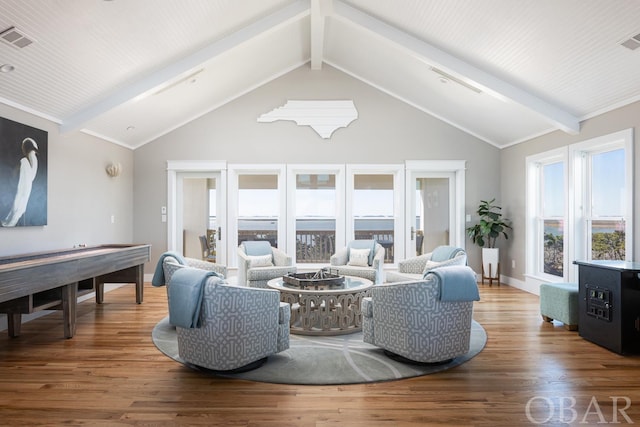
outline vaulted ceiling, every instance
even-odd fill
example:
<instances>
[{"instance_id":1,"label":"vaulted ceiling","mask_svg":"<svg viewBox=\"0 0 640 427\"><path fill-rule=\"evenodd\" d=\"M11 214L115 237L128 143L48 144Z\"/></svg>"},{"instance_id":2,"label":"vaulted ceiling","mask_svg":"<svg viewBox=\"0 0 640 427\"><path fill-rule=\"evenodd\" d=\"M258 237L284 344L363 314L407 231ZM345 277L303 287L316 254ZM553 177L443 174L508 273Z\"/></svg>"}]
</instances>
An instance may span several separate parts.
<instances>
[{"instance_id":1,"label":"vaulted ceiling","mask_svg":"<svg viewBox=\"0 0 640 427\"><path fill-rule=\"evenodd\" d=\"M0 0L0 32L4 32L0 44L0 102L55 121L63 133L82 131L134 149L298 67L307 66L316 71L330 65L497 147L505 147L554 130L577 134L583 120L640 99L640 2L634 0L187 0Z\"/></svg>"}]
</instances>

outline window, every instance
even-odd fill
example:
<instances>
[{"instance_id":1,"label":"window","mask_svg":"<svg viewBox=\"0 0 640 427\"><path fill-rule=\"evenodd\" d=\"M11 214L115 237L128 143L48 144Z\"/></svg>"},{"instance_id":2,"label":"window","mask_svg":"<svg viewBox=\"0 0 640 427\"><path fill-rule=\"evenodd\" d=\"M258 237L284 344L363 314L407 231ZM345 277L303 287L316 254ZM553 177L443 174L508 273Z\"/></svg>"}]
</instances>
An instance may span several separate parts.
<instances>
[{"instance_id":1,"label":"window","mask_svg":"<svg viewBox=\"0 0 640 427\"><path fill-rule=\"evenodd\" d=\"M289 239L295 239L288 245L295 248L295 259L298 264L327 264L331 256L337 248L344 244L344 179L343 166L332 166L312 165L307 167L303 166L292 166L288 172L289 186L289 199L287 204L290 213L289 217L294 219L287 225L292 228Z\"/></svg>"},{"instance_id":2,"label":"window","mask_svg":"<svg viewBox=\"0 0 640 427\"><path fill-rule=\"evenodd\" d=\"M563 279L567 260L565 242L567 215L566 209L567 205L567 149L560 149L527 158L528 194L529 207L527 213L527 273L549 281Z\"/></svg>"},{"instance_id":3,"label":"window","mask_svg":"<svg viewBox=\"0 0 640 427\"><path fill-rule=\"evenodd\" d=\"M280 206L278 192L278 175L244 174L238 177L238 238L238 243L248 240L268 240L274 248L278 246L278 223L280 216Z\"/></svg>"},{"instance_id":4,"label":"window","mask_svg":"<svg viewBox=\"0 0 640 427\"><path fill-rule=\"evenodd\" d=\"M216 261L233 268L237 266L236 250L240 242L250 239L266 240L294 257L295 263L302 264L304 269L313 269L326 266L336 250L345 246L352 239L373 238L386 247L386 263L396 263L416 253L415 227L407 226L407 206L411 206L416 195L415 181L421 178L445 178L450 174L448 191L440 190L436 203L435 192L427 201L433 205L448 205L444 216L448 218L447 235L452 230L450 243L464 247L464 161L408 161L404 164L232 164L220 161L168 161L167 166L168 201L167 205L168 239L168 250L182 251L185 234L184 212L190 213L197 212L202 218L198 233L207 235L215 243ZM205 184L198 200L202 207L184 209L183 202L193 204L192 195L184 193L183 182L186 177L201 178ZM420 213L426 223L435 224L437 217ZM411 224L416 221L416 209L412 207L413 217ZM411 181L407 180L407 173L411 174Z\"/></svg>"},{"instance_id":5,"label":"window","mask_svg":"<svg viewBox=\"0 0 640 427\"><path fill-rule=\"evenodd\" d=\"M587 175L589 191L586 206L587 215L585 221L588 235L587 242L589 243L588 258L596 260L625 260L626 238L625 215L626 208L625 187L625 154L624 149L615 149L608 151L592 153L587 153L588 171Z\"/></svg>"},{"instance_id":6,"label":"window","mask_svg":"<svg viewBox=\"0 0 640 427\"><path fill-rule=\"evenodd\" d=\"M225 207L229 213L229 247L230 253L234 254L238 245L244 241L251 240L261 240L268 241L273 247L286 248L286 223L285 219L286 205L286 193L285 168L281 165L253 165L235 164L229 166L229 192ZM237 262L237 256L232 256L228 262L229 266L235 267Z\"/></svg>"},{"instance_id":7,"label":"window","mask_svg":"<svg viewBox=\"0 0 640 427\"><path fill-rule=\"evenodd\" d=\"M347 217L350 218L347 224L347 240L356 239L374 239L385 248L385 263L391 264L395 262L398 256L402 257L403 250L401 222L402 224L403 171L401 167L391 167L387 165L360 165L348 167L347 198Z\"/></svg>"},{"instance_id":8,"label":"window","mask_svg":"<svg viewBox=\"0 0 640 427\"><path fill-rule=\"evenodd\" d=\"M564 148L527 157L527 261L526 276L541 282L562 279L566 281L577 281L577 271L570 262L581 259L628 260L632 258L631 247L633 204L632 160L633 134L632 129L623 131L568 146Z\"/></svg>"},{"instance_id":9,"label":"window","mask_svg":"<svg viewBox=\"0 0 640 427\"><path fill-rule=\"evenodd\" d=\"M564 254L565 194L565 190L564 185L557 185L564 182L565 161L556 162L540 165L542 186L539 222L541 222L539 229L543 232L541 237L543 256L541 257L542 263L542 271L546 274L563 277L564 265Z\"/></svg>"}]
</instances>

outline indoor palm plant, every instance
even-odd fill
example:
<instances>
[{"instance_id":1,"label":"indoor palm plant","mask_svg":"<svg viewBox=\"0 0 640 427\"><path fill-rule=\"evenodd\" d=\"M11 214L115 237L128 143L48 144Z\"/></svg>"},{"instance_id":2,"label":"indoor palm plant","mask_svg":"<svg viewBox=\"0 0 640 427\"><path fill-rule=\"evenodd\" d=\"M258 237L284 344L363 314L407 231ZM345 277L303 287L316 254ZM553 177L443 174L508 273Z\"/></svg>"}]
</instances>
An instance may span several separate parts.
<instances>
[{"instance_id":1,"label":"indoor palm plant","mask_svg":"<svg viewBox=\"0 0 640 427\"><path fill-rule=\"evenodd\" d=\"M478 223L466 229L468 235L472 242L483 248L483 252L482 256L483 262L483 277L498 278L499 274L499 255L498 248L495 248L496 241L501 235L508 239L507 229L512 229L508 219L503 218L500 206L495 205L495 198L488 201L482 200L476 212L480 219Z\"/></svg>"}]
</instances>

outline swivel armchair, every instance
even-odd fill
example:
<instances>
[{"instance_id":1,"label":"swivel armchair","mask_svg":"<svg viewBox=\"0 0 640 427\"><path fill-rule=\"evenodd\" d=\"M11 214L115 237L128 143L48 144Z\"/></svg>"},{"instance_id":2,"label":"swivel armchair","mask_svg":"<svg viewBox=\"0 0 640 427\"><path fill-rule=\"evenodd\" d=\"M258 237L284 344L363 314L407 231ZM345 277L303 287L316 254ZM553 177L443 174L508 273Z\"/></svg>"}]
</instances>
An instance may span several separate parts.
<instances>
[{"instance_id":1,"label":"swivel armchair","mask_svg":"<svg viewBox=\"0 0 640 427\"><path fill-rule=\"evenodd\" d=\"M420 280L430 270L435 268L456 265L463 266L467 265L467 254L463 249L452 246L438 246L432 252L415 257L409 258L398 263L398 271L386 271L386 282L398 282L412 280Z\"/></svg>"},{"instance_id":2,"label":"swivel armchair","mask_svg":"<svg viewBox=\"0 0 640 427\"><path fill-rule=\"evenodd\" d=\"M281 303L278 290L256 289L227 284L221 277L212 276L207 278L203 286L201 304L199 314L199 324L195 327L176 326L179 356L187 363L216 371L229 372L246 371L260 366L268 356L289 349L290 304ZM176 281L184 276L175 273L182 269L198 270L190 267L170 261L164 263L166 282L180 290L184 283L178 285Z\"/></svg>"},{"instance_id":3,"label":"swivel armchair","mask_svg":"<svg viewBox=\"0 0 640 427\"><path fill-rule=\"evenodd\" d=\"M293 259L283 251L274 247L267 241L245 241L239 245L237 249L238 261L238 285L260 288L267 288L268 281L272 279L284 276L290 273L295 273L297 270L293 263Z\"/></svg>"},{"instance_id":4,"label":"swivel armchair","mask_svg":"<svg viewBox=\"0 0 640 427\"><path fill-rule=\"evenodd\" d=\"M472 269L466 266L451 266L431 270L422 280L384 284L372 287L370 291L370 297L365 297L362 302L363 322L363 340L384 349L387 356L407 362L428 363L441 363L465 354L469 351L473 309L473 301L480 300L475 274Z\"/></svg>"},{"instance_id":5,"label":"swivel armchair","mask_svg":"<svg viewBox=\"0 0 640 427\"><path fill-rule=\"evenodd\" d=\"M330 265L332 270L337 270L340 275L344 275L360 277L370 280L375 284L383 283L384 277L383 270L385 254L385 250L383 246L373 240L353 240L345 247L340 249L330 257Z\"/></svg>"}]
</instances>

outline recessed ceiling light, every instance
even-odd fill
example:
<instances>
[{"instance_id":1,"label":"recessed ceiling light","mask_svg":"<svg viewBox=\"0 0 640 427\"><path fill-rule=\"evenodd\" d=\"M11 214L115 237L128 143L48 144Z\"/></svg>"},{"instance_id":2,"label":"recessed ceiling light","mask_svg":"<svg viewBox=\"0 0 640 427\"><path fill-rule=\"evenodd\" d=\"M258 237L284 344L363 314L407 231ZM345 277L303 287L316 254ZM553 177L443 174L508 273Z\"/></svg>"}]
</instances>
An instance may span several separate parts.
<instances>
[{"instance_id":1,"label":"recessed ceiling light","mask_svg":"<svg viewBox=\"0 0 640 427\"><path fill-rule=\"evenodd\" d=\"M132 131L135 130L135 126L129 126L125 129L128 131Z\"/></svg>"},{"instance_id":2,"label":"recessed ceiling light","mask_svg":"<svg viewBox=\"0 0 640 427\"><path fill-rule=\"evenodd\" d=\"M16 68L12 65L10 64L5 64L1 66L0 67L0 72L4 73L8 73L14 71L15 69Z\"/></svg>"}]
</instances>

